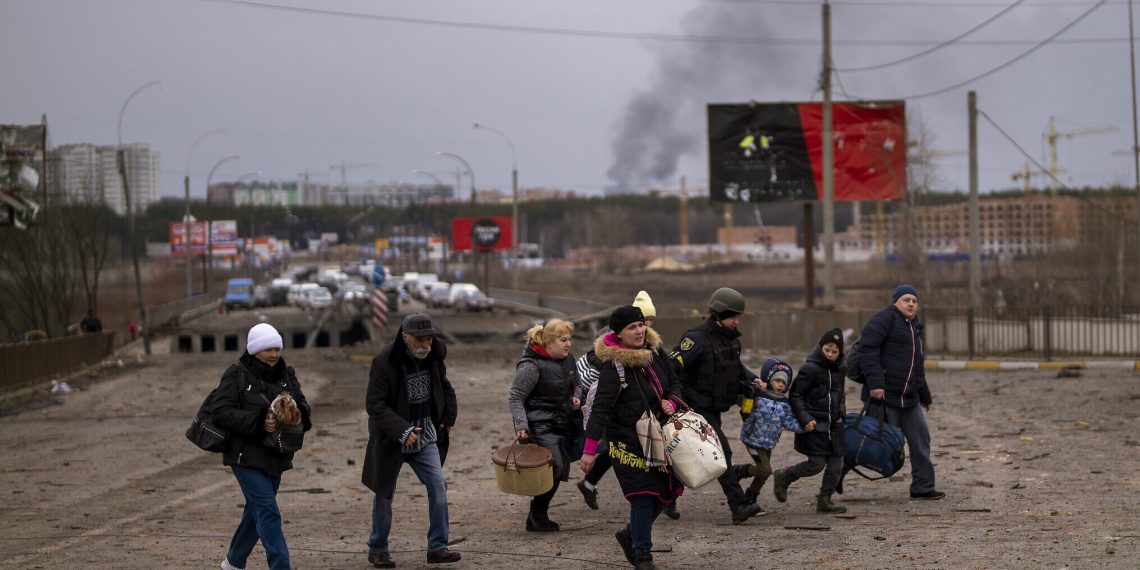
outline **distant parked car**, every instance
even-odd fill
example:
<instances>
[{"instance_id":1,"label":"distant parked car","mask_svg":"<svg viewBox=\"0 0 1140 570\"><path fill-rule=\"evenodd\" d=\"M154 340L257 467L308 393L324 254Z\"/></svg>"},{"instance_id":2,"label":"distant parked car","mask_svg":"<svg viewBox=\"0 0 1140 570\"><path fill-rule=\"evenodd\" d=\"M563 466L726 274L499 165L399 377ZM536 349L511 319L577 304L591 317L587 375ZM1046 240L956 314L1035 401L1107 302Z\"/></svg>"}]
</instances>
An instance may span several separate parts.
<instances>
[{"instance_id":1,"label":"distant parked car","mask_svg":"<svg viewBox=\"0 0 1140 570\"><path fill-rule=\"evenodd\" d=\"M449 290L449 305L452 306L459 307L462 300L467 294L474 292L479 291L478 287L471 283L453 283Z\"/></svg>"},{"instance_id":2,"label":"distant parked car","mask_svg":"<svg viewBox=\"0 0 1140 570\"><path fill-rule=\"evenodd\" d=\"M437 283L432 285L426 297L425 302L428 306L434 308L447 307L451 305L449 296L450 286L445 283Z\"/></svg>"},{"instance_id":3,"label":"distant parked car","mask_svg":"<svg viewBox=\"0 0 1140 570\"><path fill-rule=\"evenodd\" d=\"M267 307L272 305L270 288L264 285L255 285L253 292L253 307Z\"/></svg>"},{"instance_id":4,"label":"distant parked car","mask_svg":"<svg viewBox=\"0 0 1140 570\"><path fill-rule=\"evenodd\" d=\"M468 311L492 311L494 306L494 299L490 298L480 291L474 291L466 294L462 301L463 305Z\"/></svg>"},{"instance_id":5,"label":"distant parked car","mask_svg":"<svg viewBox=\"0 0 1140 570\"><path fill-rule=\"evenodd\" d=\"M327 288L319 287L307 290L303 297L302 305L307 308L312 309L322 309L330 307L333 301L332 295Z\"/></svg>"}]
</instances>

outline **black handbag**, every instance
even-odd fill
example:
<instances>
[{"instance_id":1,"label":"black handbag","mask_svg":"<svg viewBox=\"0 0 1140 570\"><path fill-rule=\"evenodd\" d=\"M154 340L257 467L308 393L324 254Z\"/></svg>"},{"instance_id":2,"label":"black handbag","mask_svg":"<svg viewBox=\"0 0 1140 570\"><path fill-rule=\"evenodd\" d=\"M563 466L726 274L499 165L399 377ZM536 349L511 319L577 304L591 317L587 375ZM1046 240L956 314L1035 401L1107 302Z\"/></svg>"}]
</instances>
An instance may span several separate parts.
<instances>
[{"instance_id":1,"label":"black handbag","mask_svg":"<svg viewBox=\"0 0 1140 570\"><path fill-rule=\"evenodd\" d=\"M213 421L211 411L215 397L221 386L221 381L218 386L211 391L200 406L195 418L185 432L187 439L203 450L216 453L224 451L230 434L224 429L217 426ZM244 368L239 365L234 365L239 367L240 377L245 385Z\"/></svg>"}]
</instances>

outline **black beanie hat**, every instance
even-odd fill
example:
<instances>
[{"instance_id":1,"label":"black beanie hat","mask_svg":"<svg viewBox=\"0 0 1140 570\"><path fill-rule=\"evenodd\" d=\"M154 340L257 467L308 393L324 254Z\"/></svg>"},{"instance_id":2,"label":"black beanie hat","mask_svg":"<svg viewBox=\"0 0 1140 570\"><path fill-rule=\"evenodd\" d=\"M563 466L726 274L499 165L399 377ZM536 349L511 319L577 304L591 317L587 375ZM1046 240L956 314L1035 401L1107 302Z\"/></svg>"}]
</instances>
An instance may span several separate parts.
<instances>
[{"instance_id":1,"label":"black beanie hat","mask_svg":"<svg viewBox=\"0 0 1140 570\"><path fill-rule=\"evenodd\" d=\"M818 346L822 347L824 344L831 343L836 344L841 355L843 352L844 347L843 332L838 328L833 328L822 335L818 342Z\"/></svg>"},{"instance_id":2,"label":"black beanie hat","mask_svg":"<svg viewBox=\"0 0 1140 570\"><path fill-rule=\"evenodd\" d=\"M641 309L635 306L630 305L626 306L621 306L614 310L609 318L608 323L609 328L616 334L621 332L628 325L635 322L644 322L645 319Z\"/></svg>"}]
</instances>

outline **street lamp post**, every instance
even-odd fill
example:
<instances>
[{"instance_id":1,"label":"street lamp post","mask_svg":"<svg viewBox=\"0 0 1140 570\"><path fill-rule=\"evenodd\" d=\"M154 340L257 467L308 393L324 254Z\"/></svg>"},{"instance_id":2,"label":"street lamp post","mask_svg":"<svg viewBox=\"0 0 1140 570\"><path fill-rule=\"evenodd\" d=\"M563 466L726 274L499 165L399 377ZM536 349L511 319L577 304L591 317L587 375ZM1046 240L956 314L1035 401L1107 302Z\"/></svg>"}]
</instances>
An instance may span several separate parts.
<instances>
[{"instance_id":1,"label":"street lamp post","mask_svg":"<svg viewBox=\"0 0 1140 570\"><path fill-rule=\"evenodd\" d=\"M509 137L501 131L492 127L478 123L474 123L473 128L478 129L485 129L497 134L505 140L510 148L512 156L512 224L511 261L511 267L512 289L518 289L518 272L516 264L518 263L518 174L516 149Z\"/></svg>"},{"instance_id":2,"label":"street lamp post","mask_svg":"<svg viewBox=\"0 0 1140 570\"><path fill-rule=\"evenodd\" d=\"M436 155L440 157L448 157L457 160L462 163L467 170L471 179L471 196L470 200L472 205L474 205L476 201L476 188L473 170L468 162L460 156L456 154L448 152L437 151Z\"/></svg>"},{"instance_id":3,"label":"street lamp post","mask_svg":"<svg viewBox=\"0 0 1140 570\"><path fill-rule=\"evenodd\" d=\"M456 160L462 163L467 170L471 179L471 205L474 206L476 202L476 189L474 173L468 162L457 154L447 152L437 151L436 155L440 157L448 157ZM483 289L489 292L489 259L486 251L482 253L484 264ZM476 251L473 244L472 251L472 268L474 273L477 274Z\"/></svg>"},{"instance_id":4,"label":"street lamp post","mask_svg":"<svg viewBox=\"0 0 1140 570\"><path fill-rule=\"evenodd\" d=\"M193 294L192 277L191 234L190 185L190 170L192 155L199 143L211 134L221 134L225 132L224 129L213 129L199 136L193 143L188 152L184 180L184 200L185 204L184 225L184 246L186 250L186 297L190 298Z\"/></svg>"},{"instance_id":5,"label":"street lamp post","mask_svg":"<svg viewBox=\"0 0 1140 570\"><path fill-rule=\"evenodd\" d=\"M210 276L212 264L212 221L207 221L206 234L206 240L207 246L204 261L204 285L203 290L208 295L210 291ZM220 160L213 166L209 172L206 185L207 193L208 194L212 177L214 173L223 163L238 159L239 155L231 155ZM244 175L239 180L248 176L260 174L260 171Z\"/></svg>"},{"instance_id":6,"label":"street lamp post","mask_svg":"<svg viewBox=\"0 0 1140 570\"><path fill-rule=\"evenodd\" d=\"M128 234L131 246L133 269L140 322L138 326L143 327L144 352L147 356L152 354L149 338L149 329L146 325L146 310L140 273L138 246L136 236L136 227L132 209L129 184L127 177L125 158L122 146L122 123L126 108L132 99L145 89L155 85L161 86L160 80L154 80L134 90L128 97L122 106L119 114L117 126L117 143L116 152L117 164L123 189L126 212L128 223Z\"/></svg>"}]
</instances>

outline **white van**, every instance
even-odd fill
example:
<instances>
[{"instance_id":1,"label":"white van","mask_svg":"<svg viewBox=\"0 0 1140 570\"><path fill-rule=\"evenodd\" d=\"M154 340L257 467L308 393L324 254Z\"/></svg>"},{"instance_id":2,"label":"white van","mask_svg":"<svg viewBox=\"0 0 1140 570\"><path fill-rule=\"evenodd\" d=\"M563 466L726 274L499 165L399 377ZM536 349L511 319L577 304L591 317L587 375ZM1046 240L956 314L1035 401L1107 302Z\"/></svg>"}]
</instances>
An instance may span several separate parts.
<instances>
[{"instance_id":1,"label":"white van","mask_svg":"<svg viewBox=\"0 0 1140 570\"><path fill-rule=\"evenodd\" d=\"M479 291L479 289L475 284L469 283L455 283L450 286L448 301L449 306L456 306L457 301L464 298L467 293Z\"/></svg>"}]
</instances>

